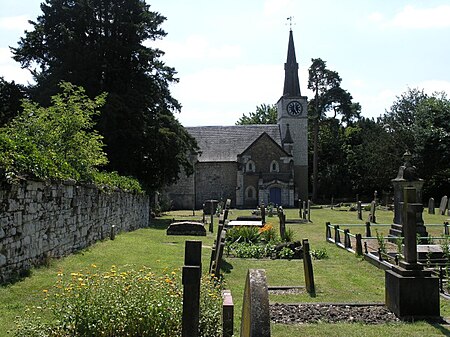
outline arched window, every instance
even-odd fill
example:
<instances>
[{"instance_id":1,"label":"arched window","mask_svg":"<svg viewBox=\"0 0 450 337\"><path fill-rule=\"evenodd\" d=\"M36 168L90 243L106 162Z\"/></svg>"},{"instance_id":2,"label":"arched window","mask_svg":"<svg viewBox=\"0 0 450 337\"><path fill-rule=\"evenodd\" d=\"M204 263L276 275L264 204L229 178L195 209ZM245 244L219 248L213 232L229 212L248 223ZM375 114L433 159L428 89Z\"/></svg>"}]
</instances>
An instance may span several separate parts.
<instances>
[{"instance_id":1,"label":"arched window","mask_svg":"<svg viewBox=\"0 0 450 337\"><path fill-rule=\"evenodd\" d=\"M246 188L246 192L245 194L247 199L256 199L256 190L253 186L249 186Z\"/></svg>"},{"instance_id":2,"label":"arched window","mask_svg":"<svg viewBox=\"0 0 450 337\"><path fill-rule=\"evenodd\" d=\"M256 171L256 167L254 162L251 160L249 160L246 165L246 171L249 172L254 172Z\"/></svg>"},{"instance_id":3,"label":"arched window","mask_svg":"<svg viewBox=\"0 0 450 337\"><path fill-rule=\"evenodd\" d=\"M279 163L277 161L273 160L270 165L270 172L279 172Z\"/></svg>"}]
</instances>

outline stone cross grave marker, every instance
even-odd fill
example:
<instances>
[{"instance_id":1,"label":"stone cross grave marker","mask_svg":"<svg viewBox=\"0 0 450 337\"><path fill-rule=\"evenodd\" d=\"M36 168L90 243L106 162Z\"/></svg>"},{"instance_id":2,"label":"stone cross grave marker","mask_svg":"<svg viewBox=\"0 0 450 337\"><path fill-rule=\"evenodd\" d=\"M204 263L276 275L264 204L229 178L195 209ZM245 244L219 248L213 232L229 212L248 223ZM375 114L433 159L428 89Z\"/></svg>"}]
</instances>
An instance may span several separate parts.
<instances>
[{"instance_id":1,"label":"stone cross grave marker","mask_svg":"<svg viewBox=\"0 0 450 337\"><path fill-rule=\"evenodd\" d=\"M440 203L439 212L440 215L445 215L445 211L447 207L448 199L448 197L447 196L443 196Z\"/></svg>"},{"instance_id":2,"label":"stone cross grave marker","mask_svg":"<svg viewBox=\"0 0 450 337\"><path fill-rule=\"evenodd\" d=\"M270 337L270 317L268 287L266 277L265 270L261 269L249 269L246 280L242 308L242 316L240 334L241 337Z\"/></svg>"}]
</instances>

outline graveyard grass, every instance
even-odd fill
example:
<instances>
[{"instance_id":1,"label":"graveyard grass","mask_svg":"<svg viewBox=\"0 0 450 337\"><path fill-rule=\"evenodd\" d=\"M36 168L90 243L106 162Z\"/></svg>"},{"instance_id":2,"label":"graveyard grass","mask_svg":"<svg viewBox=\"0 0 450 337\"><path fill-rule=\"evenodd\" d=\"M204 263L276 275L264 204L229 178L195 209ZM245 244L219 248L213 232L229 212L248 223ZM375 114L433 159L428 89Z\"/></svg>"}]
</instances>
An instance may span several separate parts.
<instances>
[{"instance_id":1,"label":"graveyard grass","mask_svg":"<svg viewBox=\"0 0 450 337\"><path fill-rule=\"evenodd\" d=\"M114 241L105 240L81 252L62 259L51 261L49 266L34 269L29 277L10 285L0 287L0 337L13 335L8 330L14 331L16 317L23 315L27 306L42 304L45 289L49 289L57 280L57 274L61 270L68 274L88 268L91 264L95 264L100 271L107 271L114 265L121 269L149 266L156 274L174 270L180 271L184 258L184 240L203 240L202 256L203 272L208 270L211 249L216 233L208 233L208 237L166 236L165 230L172 219L191 219L192 211L168 213L165 217L153 220L150 228L119 234ZM312 224L288 224L286 228L292 228L298 241L308 237L312 250L325 249L329 255L329 259L313 260L316 291L316 297L311 297L306 293L278 296L270 295L270 302L329 302L350 303L384 302L384 272L358 257L325 241L325 222L338 223L359 223L363 226L350 229L352 233L364 233L363 221L356 220L356 213L338 209L312 209L311 214ZM271 324L272 336L278 337L297 336L393 336L413 336L450 335L450 327L445 325L417 322L374 325L354 324L329 324L325 323L296 325ZM224 273L225 288L231 289L235 308L235 335L239 336L240 319L245 278L248 268L265 268L269 285L304 285L303 264L301 260L264 260L229 258L225 256ZM393 212L379 210L377 214L377 223L392 223ZM449 216L429 215L424 212L425 223L435 223L442 224ZM450 317L450 301L441 297L441 316ZM232 210L229 216L230 220L241 214L249 215L249 211ZM287 219L298 218L297 210L286 210ZM268 222L278 230L278 217L267 217ZM442 233L442 227L428 231L436 235ZM379 234L387 236L387 226ZM367 218L369 212L364 212L363 219ZM199 220L201 212L196 212Z\"/></svg>"}]
</instances>

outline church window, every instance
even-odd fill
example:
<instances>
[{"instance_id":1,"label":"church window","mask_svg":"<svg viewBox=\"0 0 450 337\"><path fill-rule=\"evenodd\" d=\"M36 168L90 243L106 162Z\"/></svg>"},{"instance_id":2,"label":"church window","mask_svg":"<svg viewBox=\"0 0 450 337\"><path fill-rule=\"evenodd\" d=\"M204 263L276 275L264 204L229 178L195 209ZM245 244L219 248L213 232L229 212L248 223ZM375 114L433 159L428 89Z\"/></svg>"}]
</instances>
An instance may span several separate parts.
<instances>
[{"instance_id":1,"label":"church window","mask_svg":"<svg viewBox=\"0 0 450 337\"><path fill-rule=\"evenodd\" d=\"M246 171L249 172L254 172L256 171L256 167L254 162L251 160L250 159L247 163L246 167Z\"/></svg>"},{"instance_id":2,"label":"church window","mask_svg":"<svg viewBox=\"0 0 450 337\"><path fill-rule=\"evenodd\" d=\"M248 186L246 189L246 198L249 199L255 199L256 197L256 189L252 186Z\"/></svg>"},{"instance_id":3,"label":"church window","mask_svg":"<svg viewBox=\"0 0 450 337\"><path fill-rule=\"evenodd\" d=\"M279 172L279 163L277 161L273 160L270 165L270 172Z\"/></svg>"}]
</instances>

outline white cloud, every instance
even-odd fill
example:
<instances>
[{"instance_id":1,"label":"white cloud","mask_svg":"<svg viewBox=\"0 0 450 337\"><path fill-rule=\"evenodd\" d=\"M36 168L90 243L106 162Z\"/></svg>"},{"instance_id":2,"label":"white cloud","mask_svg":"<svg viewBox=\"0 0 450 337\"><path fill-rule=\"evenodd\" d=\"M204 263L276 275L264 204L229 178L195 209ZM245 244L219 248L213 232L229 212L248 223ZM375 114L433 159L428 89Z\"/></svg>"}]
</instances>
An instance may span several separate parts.
<instances>
[{"instance_id":1,"label":"white cloud","mask_svg":"<svg viewBox=\"0 0 450 337\"><path fill-rule=\"evenodd\" d=\"M418 8L411 6L406 6L401 12L396 15L390 23L390 25L398 27L407 28L441 28L450 27L450 5L442 5L437 7L431 8Z\"/></svg>"},{"instance_id":2,"label":"white cloud","mask_svg":"<svg viewBox=\"0 0 450 337\"><path fill-rule=\"evenodd\" d=\"M30 28L31 27L29 23L28 22L29 19L27 15L19 15L21 16L4 17L0 17L0 29L7 30L18 30L23 31Z\"/></svg>"},{"instance_id":3,"label":"white cloud","mask_svg":"<svg viewBox=\"0 0 450 337\"><path fill-rule=\"evenodd\" d=\"M368 18L371 22L379 23L383 21L384 19L384 17L382 13L378 12L373 12L375 13L371 13Z\"/></svg>"},{"instance_id":4,"label":"white cloud","mask_svg":"<svg viewBox=\"0 0 450 337\"><path fill-rule=\"evenodd\" d=\"M14 81L17 83L26 84L33 79L28 70L21 69L18 63L11 59L12 55L9 48L0 48L0 76L4 77L5 80L10 81Z\"/></svg>"}]
</instances>

